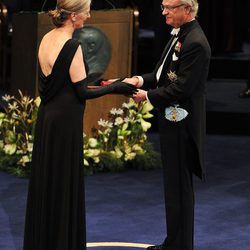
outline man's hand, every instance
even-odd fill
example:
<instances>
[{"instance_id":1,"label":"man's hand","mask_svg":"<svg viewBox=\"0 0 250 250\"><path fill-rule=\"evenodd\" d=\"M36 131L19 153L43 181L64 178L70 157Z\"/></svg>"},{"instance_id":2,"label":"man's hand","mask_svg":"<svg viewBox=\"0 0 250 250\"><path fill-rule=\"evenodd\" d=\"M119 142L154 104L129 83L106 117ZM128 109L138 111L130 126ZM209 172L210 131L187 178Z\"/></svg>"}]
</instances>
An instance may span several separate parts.
<instances>
[{"instance_id":1,"label":"man's hand","mask_svg":"<svg viewBox=\"0 0 250 250\"><path fill-rule=\"evenodd\" d=\"M139 81L140 80L136 77L131 77L133 78L127 78L123 79L124 82L134 85L136 87L138 87Z\"/></svg>"},{"instance_id":2,"label":"man's hand","mask_svg":"<svg viewBox=\"0 0 250 250\"><path fill-rule=\"evenodd\" d=\"M138 103L139 102L143 101L147 99L147 91L140 89L137 90L139 91L135 94L133 96L134 101Z\"/></svg>"}]
</instances>

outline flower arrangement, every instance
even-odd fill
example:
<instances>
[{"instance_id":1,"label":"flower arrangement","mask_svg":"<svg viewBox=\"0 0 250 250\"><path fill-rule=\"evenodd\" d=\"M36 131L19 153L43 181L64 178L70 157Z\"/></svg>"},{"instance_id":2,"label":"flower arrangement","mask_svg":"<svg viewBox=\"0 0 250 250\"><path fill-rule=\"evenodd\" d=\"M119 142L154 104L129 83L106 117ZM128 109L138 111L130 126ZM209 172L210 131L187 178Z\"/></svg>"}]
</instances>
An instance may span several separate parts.
<instances>
[{"instance_id":1,"label":"flower arrangement","mask_svg":"<svg viewBox=\"0 0 250 250\"><path fill-rule=\"evenodd\" d=\"M92 136L88 137L84 134L84 161L85 169L92 172L93 170L102 171L119 171L130 167L144 169L154 168L160 166L159 155L154 151L152 147L147 141L147 137L146 133L151 126L151 123L146 121L146 120L154 116L149 112L154 108L148 101L141 102L140 104L136 103L130 98L128 103L123 103L121 108L112 108L109 113L108 120L99 119L98 123L99 127L92 129ZM87 167L94 166L91 170Z\"/></svg>"},{"instance_id":2,"label":"flower arrangement","mask_svg":"<svg viewBox=\"0 0 250 250\"><path fill-rule=\"evenodd\" d=\"M16 175L20 176L24 176L30 171L29 167L31 160L33 145L34 124L35 124L37 112L39 104L39 99L33 99L27 96L24 96L19 89L19 98L13 97L15 96L6 95L2 97L7 104L4 110L6 112L1 112L0 115L0 168L8 171Z\"/></svg>"},{"instance_id":3,"label":"flower arrangement","mask_svg":"<svg viewBox=\"0 0 250 250\"><path fill-rule=\"evenodd\" d=\"M159 154L154 151L152 147L147 141L146 131L152 126L147 120L153 116L150 112L153 108L151 104L146 101L139 104L130 99L128 103L123 103L122 108L114 108L110 110L108 120L99 119L98 124L98 128L93 128L90 137L83 134L84 138L84 145L83 149L84 157L84 168L86 173L91 173L103 171L120 171L127 168L146 169L158 167L160 166ZM2 97L6 104L4 112L0 112L0 169L4 170L21 177L30 175L31 163L34 135L34 130L40 99L39 97L35 99L23 95L19 89L19 98L12 96L6 95Z\"/></svg>"}]
</instances>

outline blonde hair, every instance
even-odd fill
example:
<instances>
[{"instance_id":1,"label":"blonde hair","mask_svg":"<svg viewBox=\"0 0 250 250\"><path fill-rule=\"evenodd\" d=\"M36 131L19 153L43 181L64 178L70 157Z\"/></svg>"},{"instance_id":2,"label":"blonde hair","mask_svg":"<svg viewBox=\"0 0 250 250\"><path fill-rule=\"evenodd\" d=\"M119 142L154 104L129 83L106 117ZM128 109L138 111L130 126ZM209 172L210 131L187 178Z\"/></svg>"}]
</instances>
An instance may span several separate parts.
<instances>
[{"instance_id":1,"label":"blonde hair","mask_svg":"<svg viewBox=\"0 0 250 250\"><path fill-rule=\"evenodd\" d=\"M198 12L199 5L197 0L181 0L180 2L183 4L189 5L191 8L191 12L193 13L194 17L196 17Z\"/></svg>"},{"instance_id":2,"label":"blonde hair","mask_svg":"<svg viewBox=\"0 0 250 250\"><path fill-rule=\"evenodd\" d=\"M66 21L72 13L79 13L90 7L91 1L92 0L57 0L57 2L56 9L49 11L49 16L51 17L53 24L57 27L62 27Z\"/></svg>"}]
</instances>

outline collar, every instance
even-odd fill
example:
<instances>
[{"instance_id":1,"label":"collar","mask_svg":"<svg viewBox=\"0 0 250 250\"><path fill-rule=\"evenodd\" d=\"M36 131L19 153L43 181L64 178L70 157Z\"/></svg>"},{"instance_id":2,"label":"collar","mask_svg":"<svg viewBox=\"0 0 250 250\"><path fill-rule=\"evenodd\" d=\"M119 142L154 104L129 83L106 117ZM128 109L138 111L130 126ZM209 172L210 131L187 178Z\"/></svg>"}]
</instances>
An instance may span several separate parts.
<instances>
[{"instance_id":1,"label":"collar","mask_svg":"<svg viewBox=\"0 0 250 250\"><path fill-rule=\"evenodd\" d=\"M173 28L171 32L171 35L173 35L177 36L180 30L180 28Z\"/></svg>"},{"instance_id":2,"label":"collar","mask_svg":"<svg viewBox=\"0 0 250 250\"><path fill-rule=\"evenodd\" d=\"M179 28L173 28L171 32L171 35L173 35L177 36L180 30L180 26ZM194 21L195 19L196 18L192 18L189 22L188 20L188 23Z\"/></svg>"}]
</instances>

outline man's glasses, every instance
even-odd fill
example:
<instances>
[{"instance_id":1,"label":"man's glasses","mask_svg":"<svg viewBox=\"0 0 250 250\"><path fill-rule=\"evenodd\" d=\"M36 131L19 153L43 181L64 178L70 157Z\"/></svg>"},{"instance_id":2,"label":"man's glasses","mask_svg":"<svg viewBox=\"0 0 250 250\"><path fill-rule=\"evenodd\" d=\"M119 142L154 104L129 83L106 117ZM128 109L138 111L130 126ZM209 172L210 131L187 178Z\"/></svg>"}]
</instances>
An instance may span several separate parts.
<instances>
[{"instance_id":1,"label":"man's glasses","mask_svg":"<svg viewBox=\"0 0 250 250\"><path fill-rule=\"evenodd\" d=\"M166 10L171 11L173 11L175 9L185 5L186 4L181 4L174 6L168 6L161 4L160 6L162 11Z\"/></svg>"}]
</instances>

